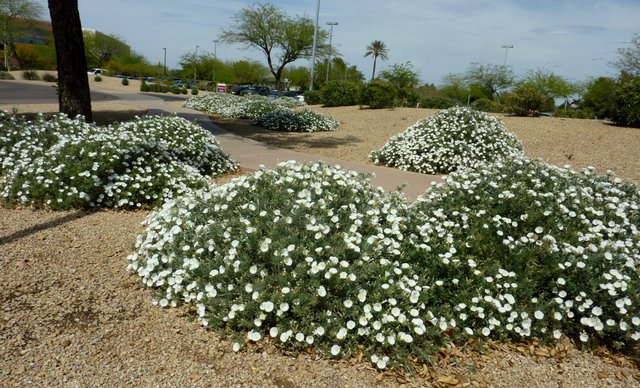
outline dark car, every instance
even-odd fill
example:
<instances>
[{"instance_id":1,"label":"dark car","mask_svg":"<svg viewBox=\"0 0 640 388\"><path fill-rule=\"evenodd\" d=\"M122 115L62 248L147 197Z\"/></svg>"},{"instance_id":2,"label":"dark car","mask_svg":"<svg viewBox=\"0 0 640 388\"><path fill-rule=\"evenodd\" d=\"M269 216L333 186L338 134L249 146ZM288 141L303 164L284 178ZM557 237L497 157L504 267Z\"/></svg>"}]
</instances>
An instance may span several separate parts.
<instances>
[{"instance_id":1,"label":"dark car","mask_svg":"<svg viewBox=\"0 0 640 388\"><path fill-rule=\"evenodd\" d=\"M235 85L232 89L232 93L238 95L244 96L245 95L258 95L269 96L272 90L268 87L260 86L242 86L236 87Z\"/></svg>"}]
</instances>

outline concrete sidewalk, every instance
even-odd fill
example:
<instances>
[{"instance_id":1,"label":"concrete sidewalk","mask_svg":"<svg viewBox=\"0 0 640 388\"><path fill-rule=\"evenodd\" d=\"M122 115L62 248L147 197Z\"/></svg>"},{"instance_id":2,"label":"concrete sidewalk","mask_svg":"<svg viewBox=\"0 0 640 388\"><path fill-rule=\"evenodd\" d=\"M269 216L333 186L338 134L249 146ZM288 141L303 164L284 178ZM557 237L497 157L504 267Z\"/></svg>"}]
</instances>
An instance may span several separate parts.
<instances>
[{"instance_id":1,"label":"concrete sidewalk","mask_svg":"<svg viewBox=\"0 0 640 388\"><path fill-rule=\"evenodd\" d=\"M300 162L307 162L322 161L361 173L372 174L371 180L373 185L381 187L388 191L395 191L400 187L409 200L415 200L419 195L424 193L433 183L443 181L442 176L421 174L385 167L340 160L319 155L312 155L275 147L233 134L214 124L207 115L200 112L180 107L173 106L169 110L160 98L145 94L112 93L118 95L122 104L129 100L136 105L148 109L150 114L158 114L175 113L179 116L195 122L216 136L224 151L240 164L242 168L250 170L258 170L262 164L268 168L275 168L279 162L294 160Z\"/></svg>"}]
</instances>

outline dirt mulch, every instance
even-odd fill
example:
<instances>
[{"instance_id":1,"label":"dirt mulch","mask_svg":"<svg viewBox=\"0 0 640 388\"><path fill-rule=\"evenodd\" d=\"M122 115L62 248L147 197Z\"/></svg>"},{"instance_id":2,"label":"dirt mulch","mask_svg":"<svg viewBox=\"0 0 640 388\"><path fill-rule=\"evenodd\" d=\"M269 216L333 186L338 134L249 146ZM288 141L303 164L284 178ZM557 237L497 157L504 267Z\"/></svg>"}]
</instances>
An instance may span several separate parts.
<instances>
[{"instance_id":1,"label":"dirt mulch","mask_svg":"<svg viewBox=\"0 0 640 388\"><path fill-rule=\"evenodd\" d=\"M549 163L561 166L570 165L576 169L592 166L601 172L612 170L621 177L640 182L640 129L615 126L602 121L543 117L531 118L506 116L502 114L496 114L523 143L526 155L535 158L541 158ZM270 145L323 156L363 163L369 163L368 156L371 151L380 148L392 136L403 131L417 121L435 114L438 110L426 109L403 108L376 110L360 109L356 107L346 107L326 108L312 105L312 109L334 117L342 124L336 132L298 133L276 132L253 126L250 120L234 120L213 116L212 120L220 126L230 131Z\"/></svg>"}]
</instances>

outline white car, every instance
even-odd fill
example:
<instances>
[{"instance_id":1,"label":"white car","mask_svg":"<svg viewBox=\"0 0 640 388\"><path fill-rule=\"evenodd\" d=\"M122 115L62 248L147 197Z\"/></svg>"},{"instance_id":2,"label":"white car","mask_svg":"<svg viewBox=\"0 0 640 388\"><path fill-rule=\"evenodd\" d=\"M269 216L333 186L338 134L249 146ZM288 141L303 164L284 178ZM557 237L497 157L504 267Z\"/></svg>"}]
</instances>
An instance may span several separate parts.
<instances>
[{"instance_id":1,"label":"white car","mask_svg":"<svg viewBox=\"0 0 640 388\"><path fill-rule=\"evenodd\" d=\"M93 68L86 72L90 75L103 75L107 72L106 71L105 69L97 68Z\"/></svg>"}]
</instances>

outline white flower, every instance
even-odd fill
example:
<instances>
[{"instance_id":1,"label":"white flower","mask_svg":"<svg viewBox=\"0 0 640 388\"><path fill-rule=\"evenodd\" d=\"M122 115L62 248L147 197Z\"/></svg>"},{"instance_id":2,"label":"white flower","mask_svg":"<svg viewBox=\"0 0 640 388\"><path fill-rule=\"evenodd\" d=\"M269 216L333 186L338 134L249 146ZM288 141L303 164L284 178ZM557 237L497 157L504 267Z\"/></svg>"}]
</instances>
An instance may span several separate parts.
<instances>
[{"instance_id":1,"label":"white flower","mask_svg":"<svg viewBox=\"0 0 640 388\"><path fill-rule=\"evenodd\" d=\"M481 333L485 336L489 336L491 332L491 330L487 327L483 327L481 331Z\"/></svg>"},{"instance_id":2,"label":"white flower","mask_svg":"<svg viewBox=\"0 0 640 388\"><path fill-rule=\"evenodd\" d=\"M260 333L252 330L253 331L248 332L247 334L247 338L250 340L255 342L260 340L262 336L261 335Z\"/></svg>"},{"instance_id":3,"label":"white flower","mask_svg":"<svg viewBox=\"0 0 640 388\"><path fill-rule=\"evenodd\" d=\"M353 306L353 302L349 299L348 299L343 302L343 303L345 307L350 308Z\"/></svg>"},{"instance_id":4,"label":"white flower","mask_svg":"<svg viewBox=\"0 0 640 388\"><path fill-rule=\"evenodd\" d=\"M323 297L327 295L327 292L324 286L319 286L317 290L318 295L321 297Z\"/></svg>"},{"instance_id":5,"label":"white flower","mask_svg":"<svg viewBox=\"0 0 640 388\"><path fill-rule=\"evenodd\" d=\"M264 301L266 302L262 302L260 306L260 309L266 312L270 312L273 311L274 307L274 305L273 303L269 301Z\"/></svg>"},{"instance_id":6,"label":"white flower","mask_svg":"<svg viewBox=\"0 0 640 388\"><path fill-rule=\"evenodd\" d=\"M240 343L236 343L238 342L234 343L233 344L232 348L234 352L238 352L239 351L241 347Z\"/></svg>"},{"instance_id":7,"label":"white flower","mask_svg":"<svg viewBox=\"0 0 640 388\"><path fill-rule=\"evenodd\" d=\"M341 346L334 344L331 348L331 353L333 356L337 356L340 352L341 350Z\"/></svg>"},{"instance_id":8,"label":"white flower","mask_svg":"<svg viewBox=\"0 0 640 388\"><path fill-rule=\"evenodd\" d=\"M278 329L277 327L273 327L271 328L270 329L270 336L275 338L278 334Z\"/></svg>"},{"instance_id":9,"label":"white flower","mask_svg":"<svg viewBox=\"0 0 640 388\"><path fill-rule=\"evenodd\" d=\"M540 320L544 318L544 313L542 311L538 310L536 310L534 314L534 317L539 320Z\"/></svg>"},{"instance_id":10,"label":"white flower","mask_svg":"<svg viewBox=\"0 0 640 388\"><path fill-rule=\"evenodd\" d=\"M582 342L587 342L589 338L588 334L586 332L582 331L580 335L580 337L579 337Z\"/></svg>"},{"instance_id":11,"label":"white flower","mask_svg":"<svg viewBox=\"0 0 640 388\"><path fill-rule=\"evenodd\" d=\"M553 335L555 339L559 339L562 335L561 331L556 329L555 331L554 329Z\"/></svg>"},{"instance_id":12,"label":"white flower","mask_svg":"<svg viewBox=\"0 0 640 388\"><path fill-rule=\"evenodd\" d=\"M347 334L347 329L345 328L339 328L341 329L337 332L336 337L337 338L341 340L345 338Z\"/></svg>"}]
</instances>

